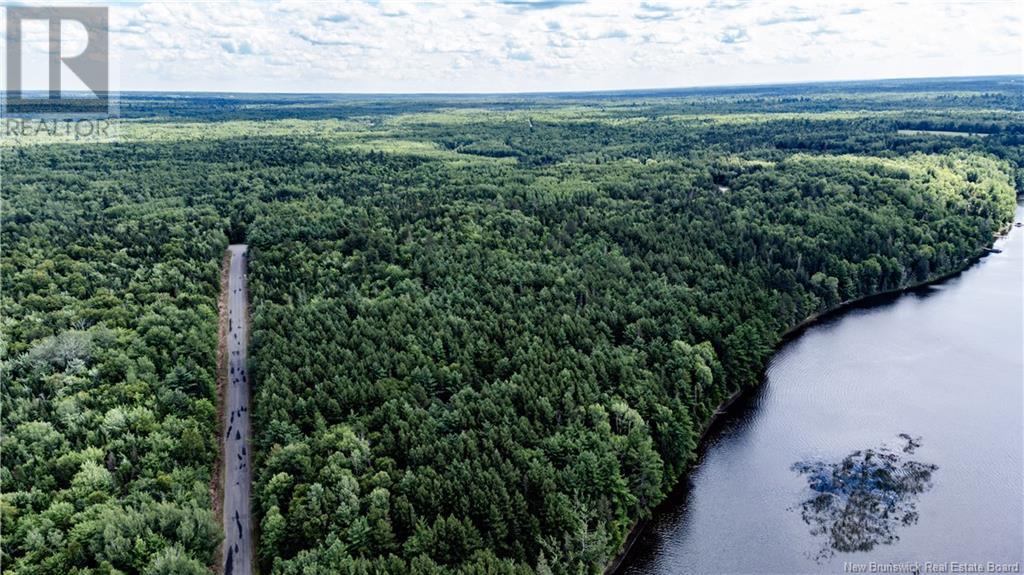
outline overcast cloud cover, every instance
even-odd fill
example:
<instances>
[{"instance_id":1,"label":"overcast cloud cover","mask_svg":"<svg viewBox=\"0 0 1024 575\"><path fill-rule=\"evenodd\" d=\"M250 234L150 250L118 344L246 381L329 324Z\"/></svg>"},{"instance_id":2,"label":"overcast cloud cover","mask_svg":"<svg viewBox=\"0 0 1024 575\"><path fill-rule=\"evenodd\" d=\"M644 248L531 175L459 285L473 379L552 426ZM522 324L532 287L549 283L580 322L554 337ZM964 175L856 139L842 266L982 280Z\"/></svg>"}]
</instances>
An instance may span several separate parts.
<instances>
[{"instance_id":1,"label":"overcast cloud cover","mask_svg":"<svg viewBox=\"0 0 1024 575\"><path fill-rule=\"evenodd\" d=\"M351 1L333 2L287 1L273 2L151 2L111 4L111 17L114 84L122 90L174 90L312 92L495 92L626 89L871 78L1005 74L1024 72L1024 1L961 2L891 1L822 2L718 0L694 2L651 0L448 2ZM26 35L40 47L45 38L45 27L26 28ZM72 52L77 35L70 29L64 53Z\"/></svg>"}]
</instances>

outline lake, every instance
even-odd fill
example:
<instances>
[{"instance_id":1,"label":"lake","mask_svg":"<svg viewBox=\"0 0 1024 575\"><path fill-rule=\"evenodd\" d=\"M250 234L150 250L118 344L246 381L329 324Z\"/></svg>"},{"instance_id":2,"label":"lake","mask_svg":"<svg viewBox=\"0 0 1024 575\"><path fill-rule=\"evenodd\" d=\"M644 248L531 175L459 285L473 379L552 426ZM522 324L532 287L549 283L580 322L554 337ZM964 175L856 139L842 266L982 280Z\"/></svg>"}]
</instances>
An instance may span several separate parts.
<instances>
[{"instance_id":1,"label":"lake","mask_svg":"<svg viewBox=\"0 0 1024 575\"><path fill-rule=\"evenodd\" d=\"M1003 252L988 255L959 275L941 283L851 309L816 324L782 346L767 367L764 385L733 406L710 432L697 463L669 501L659 509L619 570L620 574L835 573L852 572L873 562L908 568L959 564L1020 564L1024 551L1024 438L1024 339L1022 335L1024 229L1015 227L994 246ZM1014 221L1024 218L1020 204Z\"/></svg>"}]
</instances>

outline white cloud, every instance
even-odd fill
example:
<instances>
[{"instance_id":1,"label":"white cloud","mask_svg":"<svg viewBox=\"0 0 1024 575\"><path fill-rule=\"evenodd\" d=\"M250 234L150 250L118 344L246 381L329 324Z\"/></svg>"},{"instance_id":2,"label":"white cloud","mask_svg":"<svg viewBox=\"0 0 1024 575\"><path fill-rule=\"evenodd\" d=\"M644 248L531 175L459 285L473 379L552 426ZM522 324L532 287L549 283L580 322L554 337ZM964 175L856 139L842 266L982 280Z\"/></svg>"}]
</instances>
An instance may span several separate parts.
<instances>
[{"instance_id":1,"label":"white cloud","mask_svg":"<svg viewBox=\"0 0 1024 575\"><path fill-rule=\"evenodd\" d=\"M160 2L111 5L112 41L121 90L193 90L370 92L588 90L912 76L963 75L1024 72L1019 28L1024 4L1017 2L939 3L922 0L897 4L870 2L702 0L698 2L635 0L464 2L345 1L333 3L292 0L253 2Z\"/></svg>"}]
</instances>

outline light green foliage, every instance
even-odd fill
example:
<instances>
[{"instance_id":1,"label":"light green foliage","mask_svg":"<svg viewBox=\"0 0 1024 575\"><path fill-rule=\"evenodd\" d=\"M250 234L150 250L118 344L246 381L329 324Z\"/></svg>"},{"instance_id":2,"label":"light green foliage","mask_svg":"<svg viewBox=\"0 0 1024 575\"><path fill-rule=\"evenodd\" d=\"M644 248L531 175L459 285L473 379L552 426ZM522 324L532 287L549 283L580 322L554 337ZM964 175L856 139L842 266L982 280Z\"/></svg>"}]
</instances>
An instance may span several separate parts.
<instances>
[{"instance_id":1,"label":"light green foliage","mask_svg":"<svg viewBox=\"0 0 1024 575\"><path fill-rule=\"evenodd\" d=\"M176 197L158 181L137 182L111 150L40 147L29 156L5 152L3 160L5 205L3 227L3 311L7 352L0 370L3 388L3 569L9 573L176 572L210 563L220 537L209 504L208 489L216 445L213 403L219 258L225 245L224 222L212 209L188 207L185 197Z\"/></svg>"}]
</instances>

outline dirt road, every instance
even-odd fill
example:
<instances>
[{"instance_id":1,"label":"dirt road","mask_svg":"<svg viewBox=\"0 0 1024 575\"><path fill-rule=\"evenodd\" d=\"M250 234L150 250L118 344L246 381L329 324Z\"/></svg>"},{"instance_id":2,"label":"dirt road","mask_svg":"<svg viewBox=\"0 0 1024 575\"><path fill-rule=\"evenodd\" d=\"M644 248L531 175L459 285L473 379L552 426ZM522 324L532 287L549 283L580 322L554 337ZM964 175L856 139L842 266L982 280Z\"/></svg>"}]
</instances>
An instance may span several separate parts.
<instances>
[{"instance_id":1,"label":"dirt road","mask_svg":"<svg viewBox=\"0 0 1024 575\"><path fill-rule=\"evenodd\" d=\"M248 374L247 357L248 329L248 304L246 276L247 245L229 245L231 256L228 283L228 339L226 348L228 352L228 381L224 404L225 411L224 418L226 433L224 440L224 480L223 524L225 535L223 552L224 562L223 575L252 575L253 549L250 504L251 480L250 419L249 403L251 379Z\"/></svg>"}]
</instances>

